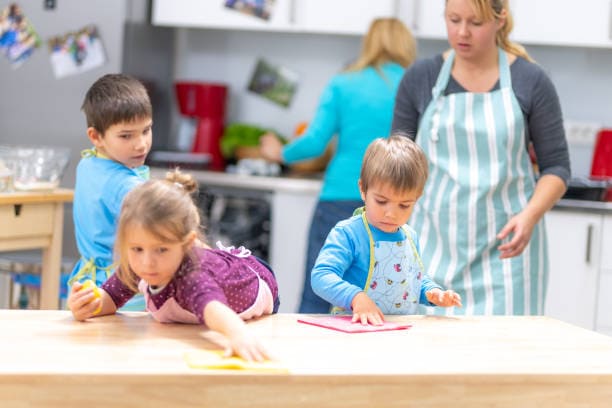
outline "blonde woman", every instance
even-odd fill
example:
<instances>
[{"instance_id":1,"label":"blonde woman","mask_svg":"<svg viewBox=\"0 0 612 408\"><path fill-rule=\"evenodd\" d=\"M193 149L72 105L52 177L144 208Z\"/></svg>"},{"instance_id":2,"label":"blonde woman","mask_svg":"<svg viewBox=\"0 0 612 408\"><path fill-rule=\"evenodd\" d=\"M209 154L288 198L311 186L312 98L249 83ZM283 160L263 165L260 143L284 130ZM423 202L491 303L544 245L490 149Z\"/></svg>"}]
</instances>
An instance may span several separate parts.
<instances>
[{"instance_id":1,"label":"blonde woman","mask_svg":"<svg viewBox=\"0 0 612 408\"><path fill-rule=\"evenodd\" d=\"M412 34L400 20L393 18L381 18L373 21L363 41L361 55L345 71L333 77L324 90L316 113L303 136L284 147L272 133L261 138L261 154L269 160L281 163L290 164L322 155L330 139L337 134L337 147L333 157L325 172L323 184L310 228L303 295L299 311L307 313L327 313L330 305L311 292L310 271L328 233L337 221L349 217L355 208L361 205L359 190L357 185L361 161L368 145L374 138L388 136L390 132L394 100L398 84L405 70L415 60L416 46Z\"/></svg>"},{"instance_id":2,"label":"blonde woman","mask_svg":"<svg viewBox=\"0 0 612 408\"><path fill-rule=\"evenodd\" d=\"M445 19L451 49L443 54L415 63L406 73L399 87L394 113L393 130L406 133L420 144L429 160L430 177L410 222L421 238L423 259L433 279L460 294L464 302L463 309L447 309L445 313L530 315L542 313L547 279L546 237L542 217L564 193L570 176L569 158L560 105L554 86L542 69L534 63L523 47L508 40L513 24L507 0L446 0ZM528 152L530 142L534 147L540 174L537 181Z\"/></svg>"}]
</instances>

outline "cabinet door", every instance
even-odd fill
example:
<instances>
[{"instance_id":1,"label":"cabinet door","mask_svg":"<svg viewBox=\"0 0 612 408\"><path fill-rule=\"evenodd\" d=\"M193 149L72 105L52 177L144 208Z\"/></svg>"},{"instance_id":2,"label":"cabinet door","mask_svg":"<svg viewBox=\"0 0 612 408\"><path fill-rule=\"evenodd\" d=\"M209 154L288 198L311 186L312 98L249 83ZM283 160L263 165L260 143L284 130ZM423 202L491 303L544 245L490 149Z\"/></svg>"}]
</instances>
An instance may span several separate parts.
<instances>
[{"instance_id":1,"label":"cabinet door","mask_svg":"<svg viewBox=\"0 0 612 408\"><path fill-rule=\"evenodd\" d=\"M412 29L415 35L420 38L433 39L441 39L446 40L447 36L444 15L446 0L401 0L398 2L397 15L406 25Z\"/></svg>"},{"instance_id":2,"label":"cabinet door","mask_svg":"<svg viewBox=\"0 0 612 408\"><path fill-rule=\"evenodd\" d=\"M320 32L362 35L366 33L372 20L379 17L391 17L395 15L396 9L396 0L294 0L292 15L295 30L307 32Z\"/></svg>"},{"instance_id":3,"label":"cabinet door","mask_svg":"<svg viewBox=\"0 0 612 408\"><path fill-rule=\"evenodd\" d=\"M595 321L599 272L599 262L601 241L602 215L558 210L552 210L546 216L546 225L549 248L549 278L545 308L546 315L592 330L595 328Z\"/></svg>"},{"instance_id":4,"label":"cabinet door","mask_svg":"<svg viewBox=\"0 0 612 408\"><path fill-rule=\"evenodd\" d=\"M602 255L601 268L612 271L612 215L605 215L604 218L603 236L602 243Z\"/></svg>"},{"instance_id":5,"label":"cabinet door","mask_svg":"<svg viewBox=\"0 0 612 408\"><path fill-rule=\"evenodd\" d=\"M152 23L158 25L209 28L220 28L254 30L291 30L291 9L293 0L276 0L270 18L266 20L240 12L224 6L225 0L153 0L152 17Z\"/></svg>"},{"instance_id":6,"label":"cabinet door","mask_svg":"<svg viewBox=\"0 0 612 408\"><path fill-rule=\"evenodd\" d=\"M596 330L607 334L612 335L612 247L612 215L606 215L604 218L603 235L601 248L602 248L600 280L599 287L597 316L597 323Z\"/></svg>"},{"instance_id":7,"label":"cabinet door","mask_svg":"<svg viewBox=\"0 0 612 408\"><path fill-rule=\"evenodd\" d=\"M584 2L577 2L573 0L513 0L512 10L515 18L515 26L513 38L517 41L524 43L579 46L612 46L611 20L612 4L609 0L591 0Z\"/></svg>"}]
</instances>

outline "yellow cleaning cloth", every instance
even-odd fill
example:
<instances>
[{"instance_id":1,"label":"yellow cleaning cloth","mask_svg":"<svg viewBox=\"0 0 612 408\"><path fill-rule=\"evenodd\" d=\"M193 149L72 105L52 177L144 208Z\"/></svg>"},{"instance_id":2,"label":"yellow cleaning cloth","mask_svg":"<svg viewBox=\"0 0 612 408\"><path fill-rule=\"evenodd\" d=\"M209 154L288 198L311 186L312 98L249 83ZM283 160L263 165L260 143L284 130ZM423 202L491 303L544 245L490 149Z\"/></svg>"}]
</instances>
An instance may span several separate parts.
<instances>
[{"instance_id":1,"label":"yellow cleaning cloth","mask_svg":"<svg viewBox=\"0 0 612 408\"><path fill-rule=\"evenodd\" d=\"M224 350L200 350L202 351L187 352L184 356L185 360L190 368L205 369L212 369L235 370L275 373L289 373L288 369L277 362L268 360L261 362L250 362L236 356L224 357Z\"/></svg>"}]
</instances>

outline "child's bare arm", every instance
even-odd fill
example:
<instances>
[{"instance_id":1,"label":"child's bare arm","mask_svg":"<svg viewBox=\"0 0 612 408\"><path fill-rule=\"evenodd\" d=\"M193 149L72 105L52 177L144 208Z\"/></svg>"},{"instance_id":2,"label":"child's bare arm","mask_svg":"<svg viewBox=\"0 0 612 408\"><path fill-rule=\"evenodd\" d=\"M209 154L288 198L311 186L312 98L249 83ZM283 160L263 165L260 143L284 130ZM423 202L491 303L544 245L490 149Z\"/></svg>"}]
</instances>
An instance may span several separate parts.
<instances>
[{"instance_id":1,"label":"child's bare arm","mask_svg":"<svg viewBox=\"0 0 612 408\"><path fill-rule=\"evenodd\" d=\"M204 307L204 319L207 326L211 329L219 332L227 337L230 342L230 349L226 350L228 355L235 354L248 361L263 361L270 358L270 354L254 335L251 332L243 320L232 310L224 304L218 301L212 301Z\"/></svg>"},{"instance_id":2,"label":"child's bare arm","mask_svg":"<svg viewBox=\"0 0 612 408\"><path fill-rule=\"evenodd\" d=\"M84 285L79 282L75 282L72 287L67 302L68 306L76 320L82 321L88 318L116 313L116 306L111 297L103 289L93 286Z\"/></svg>"}]
</instances>

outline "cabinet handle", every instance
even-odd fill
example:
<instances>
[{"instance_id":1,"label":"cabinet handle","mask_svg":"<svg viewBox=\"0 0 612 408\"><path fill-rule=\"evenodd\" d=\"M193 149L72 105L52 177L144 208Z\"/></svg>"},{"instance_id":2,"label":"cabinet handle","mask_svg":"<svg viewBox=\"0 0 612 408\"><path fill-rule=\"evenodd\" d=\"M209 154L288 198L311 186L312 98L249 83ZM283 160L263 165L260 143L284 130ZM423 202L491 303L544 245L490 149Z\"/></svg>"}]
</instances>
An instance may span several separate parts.
<instances>
[{"instance_id":1,"label":"cabinet handle","mask_svg":"<svg viewBox=\"0 0 612 408\"><path fill-rule=\"evenodd\" d=\"M293 25L296 21L295 16L296 18L296 9L295 0L289 0L289 23Z\"/></svg>"},{"instance_id":2,"label":"cabinet handle","mask_svg":"<svg viewBox=\"0 0 612 408\"><path fill-rule=\"evenodd\" d=\"M594 228L592 224L589 224L587 230L586 254L585 261L589 265L591 261L591 254L592 238L593 230Z\"/></svg>"},{"instance_id":3,"label":"cabinet handle","mask_svg":"<svg viewBox=\"0 0 612 408\"><path fill-rule=\"evenodd\" d=\"M609 35L609 39L612 40L612 0L609 4L609 17L608 21Z\"/></svg>"},{"instance_id":4,"label":"cabinet handle","mask_svg":"<svg viewBox=\"0 0 612 408\"><path fill-rule=\"evenodd\" d=\"M412 24L414 31L415 29L415 35L417 31L418 33L419 27L419 22L420 4L420 0L415 0L413 3L413 9Z\"/></svg>"}]
</instances>

